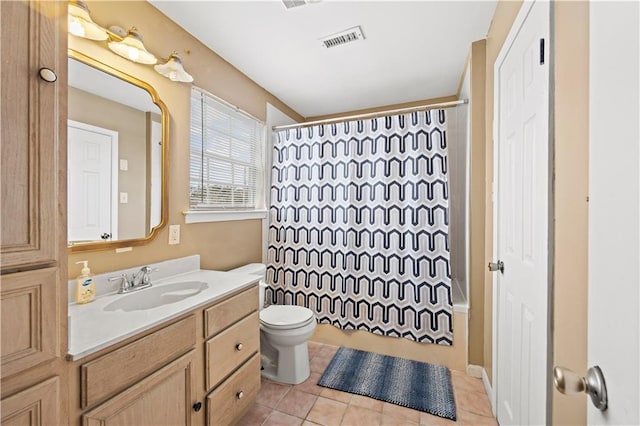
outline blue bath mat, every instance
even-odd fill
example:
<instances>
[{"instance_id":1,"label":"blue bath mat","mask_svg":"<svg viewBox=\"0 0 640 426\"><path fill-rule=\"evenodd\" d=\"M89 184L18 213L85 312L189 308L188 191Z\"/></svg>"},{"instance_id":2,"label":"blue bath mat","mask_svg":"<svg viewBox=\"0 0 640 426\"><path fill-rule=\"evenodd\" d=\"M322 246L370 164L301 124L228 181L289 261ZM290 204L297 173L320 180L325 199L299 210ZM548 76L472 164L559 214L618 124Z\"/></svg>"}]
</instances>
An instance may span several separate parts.
<instances>
[{"instance_id":1,"label":"blue bath mat","mask_svg":"<svg viewBox=\"0 0 640 426\"><path fill-rule=\"evenodd\" d=\"M318 385L342 391L366 396L398 405L407 407L452 420L456 420L456 410L450 372L447 367L363 351L340 347L318 382Z\"/></svg>"}]
</instances>

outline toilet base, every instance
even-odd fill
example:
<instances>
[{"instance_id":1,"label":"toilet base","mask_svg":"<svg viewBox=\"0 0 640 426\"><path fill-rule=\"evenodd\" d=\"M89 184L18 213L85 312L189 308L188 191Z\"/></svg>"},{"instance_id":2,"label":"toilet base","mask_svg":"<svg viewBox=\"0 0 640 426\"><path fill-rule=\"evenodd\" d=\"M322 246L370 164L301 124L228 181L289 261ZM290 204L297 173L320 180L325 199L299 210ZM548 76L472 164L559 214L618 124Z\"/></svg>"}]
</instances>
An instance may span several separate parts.
<instances>
[{"instance_id":1,"label":"toilet base","mask_svg":"<svg viewBox=\"0 0 640 426\"><path fill-rule=\"evenodd\" d=\"M306 341L298 345L281 348L276 348L271 345L271 354L277 356L277 364L269 357L262 353L262 376L275 382L289 384L299 384L307 380L310 374L307 343Z\"/></svg>"}]
</instances>

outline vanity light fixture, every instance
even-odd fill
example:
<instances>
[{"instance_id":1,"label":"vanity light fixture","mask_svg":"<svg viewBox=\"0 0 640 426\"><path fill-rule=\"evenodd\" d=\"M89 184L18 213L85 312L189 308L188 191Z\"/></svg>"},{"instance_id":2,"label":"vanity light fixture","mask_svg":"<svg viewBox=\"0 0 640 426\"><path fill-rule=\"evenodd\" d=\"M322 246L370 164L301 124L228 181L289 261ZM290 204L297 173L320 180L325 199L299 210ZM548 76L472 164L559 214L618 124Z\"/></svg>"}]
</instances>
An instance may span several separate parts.
<instances>
[{"instance_id":1,"label":"vanity light fixture","mask_svg":"<svg viewBox=\"0 0 640 426\"><path fill-rule=\"evenodd\" d=\"M144 46L142 37L136 28L132 26L129 30L126 36L120 41L114 40L109 42L108 46L110 50L119 55L134 62L145 64L157 64L157 58L152 53L148 52Z\"/></svg>"},{"instance_id":2,"label":"vanity light fixture","mask_svg":"<svg viewBox=\"0 0 640 426\"><path fill-rule=\"evenodd\" d=\"M109 49L120 56L137 63L152 65L159 63L157 57L147 50L144 45L142 36L135 27L131 27L128 32L116 25L106 29L95 23L90 16L88 7L83 0L69 0L68 5L68 32L75 36L97 41L107 40ZM157 72L173 81L189 83L193 82L193 77L185 71L178 53L174 51L165 62L154 67Z\"/></svg>"},{"instance_id":3,"label":"vanity light fixture","mask_svg":"<svg viewBox=\"0 0 640 426\"><path fill-rule=\"evenodd\" d=\"M193 82L193 77L188 73L184 70L181 59L177 52L173 51L168 60L163 64L154 65L154 69L160 74L168 78L173 81L180 82Z\"/></svg>"},{"instance_id":4,"label":"vanity light fixture","mask_svg":"<svg viewBox=\"0 0 640 426\"><path fill-rule=\"evenodd\" d=\"M106 30L95 23L93 21L90 16L88 7L84 1L78 0L70 0L68 10L68 28L70 33L76 36L93 40L105 40L108 38L108 34Z\"/></svg>"}]
</instances>

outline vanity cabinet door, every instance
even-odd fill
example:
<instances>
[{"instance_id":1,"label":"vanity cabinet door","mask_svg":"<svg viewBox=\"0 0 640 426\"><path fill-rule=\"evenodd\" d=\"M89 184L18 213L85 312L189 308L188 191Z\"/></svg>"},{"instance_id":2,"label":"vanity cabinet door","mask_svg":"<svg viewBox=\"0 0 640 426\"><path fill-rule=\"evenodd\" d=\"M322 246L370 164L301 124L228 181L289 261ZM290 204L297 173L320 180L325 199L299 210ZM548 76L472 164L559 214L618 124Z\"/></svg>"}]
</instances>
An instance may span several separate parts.
<instances>
[{"instance_id":1,"label":"vanity cabinet door","mask_svg":"<svg viewBox=\"0 0 640 426\"><path fill-rule=\"evenodd\" d=\"M58 268L46 268L37 270L3 275L2 280L2 287L0 293L0 314L1 322L0 333L1 337L0 342L1 365L3 380L37 365L55 360L59 355L59 337L62 332L57 307L60 302L58 279Z\"/></svg>"},{"instance_id":2,"label":"vanity cabinet door","mask_svg":"<svg viewBox=\"0 0 640 426\"><path fill-rule=\"evenodd\" d=\"M59 381L58 377L53 377L45 381L13 395L5 398L1 401L0 408L1 418L0 423L5 426L26 426L24 425L33 426L54 425L58 424L60 400L60 396Z\"/></svg>"},{"instance_id":3,"label":"vanity cabinet door","mask_svg":"<svg viewBox=\"0 0 640 426\"><path fill-rule=\"evenodd\" d=\"M187 425L192 425L192 406L195 401L195 351L192 351L160 369L150 376L112 398L96 408L83 415L83 426L146 425L162 426Z\"/></svg>"},{"instance_id":4,"label":"vanity cabinet door","mask_svg":"<svg viewBox=\"0 0 640 426\"><path fill-rule=\"evenodd\" d=\"M65 238L65 225L66 198L59 194L66 185L66 108L59 107L66 102L66 35L59 29L67 26L58 22L66 17L66 2L31 1L0 1L1 33L0 58L2 62L0 77L1 106L0 127L0 181L2 205L0 218L1 230L1 268L4 272L28 266L49 266L58 260L58 238ZM58 76L54 82L54 74L43 72L44 78L39 73L44 67L51 70Z\"/></svg>"}]
</instances>

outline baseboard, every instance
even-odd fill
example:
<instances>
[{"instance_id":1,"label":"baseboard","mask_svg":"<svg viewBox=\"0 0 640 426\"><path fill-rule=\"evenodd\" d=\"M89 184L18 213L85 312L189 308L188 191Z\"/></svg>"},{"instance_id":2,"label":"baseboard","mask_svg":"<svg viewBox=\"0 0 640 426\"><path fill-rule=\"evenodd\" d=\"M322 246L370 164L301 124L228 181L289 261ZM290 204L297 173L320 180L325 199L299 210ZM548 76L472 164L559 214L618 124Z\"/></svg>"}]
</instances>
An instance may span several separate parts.
<instances>
[{"instance_id":1,"label":"baseboard","mask_svg":"<svg viewBox=\"0 0 640 426\"><path fill-rule=\"evenodd\" d=\"M496 411L495 396L493 392L492 387L487 374L486 370L482 367L482 379L485 390L486 393L490 401L492 409L494 416L496 415Z\"/></svg>"},{"instance_id":2,"label":"baseboard","mask_svg":"<svg viewBox=\"0 0 640 426\"><path fill-rule=\"evenodd\" d=\"M467 365L467 372L466 370L467 375L473 377L478 378L482 378L484 370L482 366L477 365L473 365L469 364L471 365Z\"/></svg>"}]
</instances>

